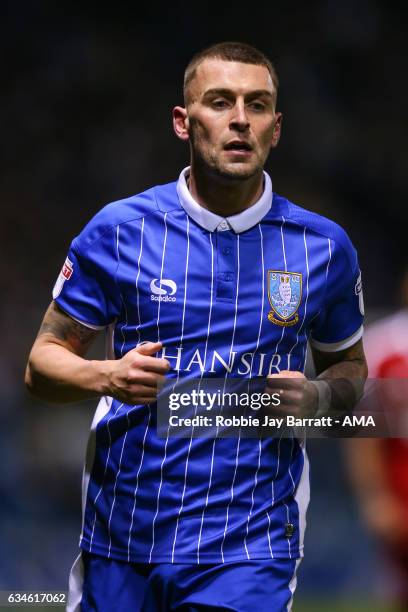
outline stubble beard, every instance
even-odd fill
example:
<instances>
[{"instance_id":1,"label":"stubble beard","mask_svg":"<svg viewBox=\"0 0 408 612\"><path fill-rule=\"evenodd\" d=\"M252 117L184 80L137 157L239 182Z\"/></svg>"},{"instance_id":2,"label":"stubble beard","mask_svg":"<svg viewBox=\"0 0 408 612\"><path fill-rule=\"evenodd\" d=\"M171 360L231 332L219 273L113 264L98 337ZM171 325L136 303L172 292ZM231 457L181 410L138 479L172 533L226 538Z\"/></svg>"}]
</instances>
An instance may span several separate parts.
<instances>
[{"instance_id":1,"label":"stubble beard","mask_svg":"<svg viewBox=\"0 0 408 612\"><path fill-rule=\"evenodd\" d=\"M236 162L231 162L227 163L222 160L222 152L218 153L214 150L204 148L200 146L200 136L192 124L192 129L190 133L191 143L191 152L192 158L196 167L200 167L207 172L217 178L233 181L245 181L262 172L263 168L261 161L257 158L255 163L247 164Z\"/></svg>"},{"instance_id":2,"label":"stubble beard","mask_svg":"<svg viewBox=\"0 0 408 612\"><path fill-rule=\"evenodd\" d=\"M234 181L242 181L247 180L258 174L263 170L263 166L259 162L255 164L247 164L236 162L225 163L221 158L221 154L214 152L202 151L198 148L194 148L193 154L196 165L200 166L214 176L224 179Z\"/></svg>"}]
</instances>

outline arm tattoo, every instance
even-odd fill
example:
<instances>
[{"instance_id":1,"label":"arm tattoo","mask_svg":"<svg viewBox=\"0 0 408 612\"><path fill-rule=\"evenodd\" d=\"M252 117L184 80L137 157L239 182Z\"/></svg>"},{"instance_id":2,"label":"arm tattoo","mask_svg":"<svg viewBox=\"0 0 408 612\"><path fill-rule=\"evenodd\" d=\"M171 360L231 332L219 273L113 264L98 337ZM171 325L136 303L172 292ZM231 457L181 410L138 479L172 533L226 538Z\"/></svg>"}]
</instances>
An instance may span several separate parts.
<instances>
[{"instance_id":1,"label":"arm tattoo","mask_svg":"<svg viewBox=\"0 0 408 612\"><path fill-rule=\"evenodd\" d=\"M51 303L46 313L38 334L38 336L45 334L50 334L56 338L70 345L74 348L86 349L97 334L97 330L92 329L74 320L60 309L55 303Z\"/></svg>"},{"instance_id":2,"label":"arm tattoo","mask_svg":"<svg viewBox=\"0 0 408 612\"><path fill-rule=\"evenodd\" d=\"M362 342L361 340L348 349L334 353L325 353L314 350L313 355L318 376L317 381L321 380L326 381L330 388L330 406L327 407L331 412L340 415L352 410L354 406L363 393L365 380L367 376L367 367Z\"/></svg>"},{"instance_id":3,"label":"arm tattoo","mask_svg":"<svg viewBox=\"0 0 408 612\"><path fill-rule=\"evenodd\" d=\"M361 340L350 348L340 352L332 353L322 353L318 351L313 351L313 355L317 372L320 378L328 379L343 378L365 378L367 374L366 371L366 362L362 342Z\"/></svg>"}]
</instances>

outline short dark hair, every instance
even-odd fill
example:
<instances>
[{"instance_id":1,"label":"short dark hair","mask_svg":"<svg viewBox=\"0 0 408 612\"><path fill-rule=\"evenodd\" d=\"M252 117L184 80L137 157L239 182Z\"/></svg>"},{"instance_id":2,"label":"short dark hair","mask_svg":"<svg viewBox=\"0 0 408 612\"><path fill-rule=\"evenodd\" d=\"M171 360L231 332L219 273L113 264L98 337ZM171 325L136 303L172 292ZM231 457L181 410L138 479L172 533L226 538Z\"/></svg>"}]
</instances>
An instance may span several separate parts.
<instances>
[{"instance_id":1,"label":"short dark hair","mask_svg":"<svg viewBox=\"0 0 408 612\"><path fill-rule=\"evenodd\" d=\"M265 66L269 71L276 93L278 89L279 83L276 71L271 61L267 58L265 54L249 44L238 42L229 41L212 45L197 53L193 56L186 68L184 75L184 83L183 88L185 104L187 100L187 90L196 73L196 69L201 62L208 58L215 58L227 61L232 61Z\"/></svg>"}]
</instances>

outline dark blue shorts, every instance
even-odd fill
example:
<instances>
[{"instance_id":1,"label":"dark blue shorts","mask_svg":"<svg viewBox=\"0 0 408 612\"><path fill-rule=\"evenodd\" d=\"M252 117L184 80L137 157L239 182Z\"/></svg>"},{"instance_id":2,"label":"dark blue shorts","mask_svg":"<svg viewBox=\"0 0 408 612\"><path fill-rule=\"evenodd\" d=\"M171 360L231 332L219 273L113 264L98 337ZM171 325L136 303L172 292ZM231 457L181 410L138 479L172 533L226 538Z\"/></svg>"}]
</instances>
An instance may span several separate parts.
<instances>
[{"instance_id":1,"label":"dark blue shorts","mask_svg":"<svg viewBox=\"0 0 408 612\"><path fill-rule=\"evenodd\" d=\"M140 564L128 563L82 552L74 564L70 578L70 591L67 612L88 612L92 611L105 612L194 612L210 610L249 612L268 609L272 612L283 612L291 609L293 595L296 585L296 571L300 560L279 559L265 560L244 560L216 565L212 564Z\"/></svg>"}]
</instances>

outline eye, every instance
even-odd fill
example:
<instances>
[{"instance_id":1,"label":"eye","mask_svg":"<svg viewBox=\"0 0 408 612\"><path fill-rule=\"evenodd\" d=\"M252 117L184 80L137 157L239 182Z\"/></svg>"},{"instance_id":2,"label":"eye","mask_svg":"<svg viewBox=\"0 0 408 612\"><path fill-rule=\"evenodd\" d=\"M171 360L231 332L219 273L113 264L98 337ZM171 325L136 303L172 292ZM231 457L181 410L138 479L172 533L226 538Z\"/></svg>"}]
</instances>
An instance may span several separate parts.
<instances>
[{"instance_id":1,"label":"eye","mask_svg":"<svg viewBox=\"0 0 408 612\"><path fill-rule=\"evenodd\" d=\"M249 104L250 108L256 111L262 111L265 109L265 105L261 102L256 101Z\"/></svg>"},{"instance_id":2,"label":"eye","mask_svg":"<svg viewBox=\"0 0 408 612\"><path fill-rule=\"evenodd\" d=\"M212 106L217 109L223 109L228 107L228 102L224 99L216 99L212 101Z\"/></svg>"}]
</instances>

